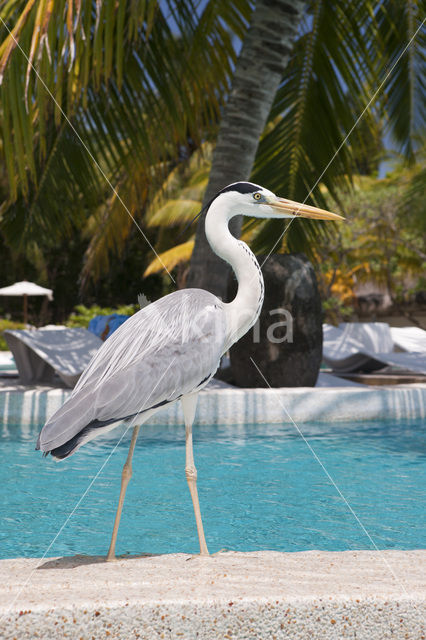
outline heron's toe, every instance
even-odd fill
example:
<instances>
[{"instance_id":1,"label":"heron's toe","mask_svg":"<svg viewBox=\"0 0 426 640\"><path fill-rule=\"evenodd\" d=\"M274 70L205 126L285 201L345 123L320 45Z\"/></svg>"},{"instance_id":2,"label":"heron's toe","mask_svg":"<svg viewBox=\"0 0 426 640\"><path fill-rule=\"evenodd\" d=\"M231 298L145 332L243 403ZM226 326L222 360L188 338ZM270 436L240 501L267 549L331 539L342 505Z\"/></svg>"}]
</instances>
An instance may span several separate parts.
<instances>
[{"instance_id":1,"label":"heron's toe","mask_svg":"<svg viewBox=\"0 0 426 640\"><path fill-rule=\"evenodd\" d=\"M196 554L193 554L186 558L187 561L197 559L211 558L214 554L204 553L200 553Z\"/></svg>"},{"instance_id":2,"label":"heron's toe","mask_svg":"<svg viewBox=\"0 0 426 640\"><path fill-rule=\"evenodd\" d=\"M113 556L108 556L110 555L106 556L105 561L108 562L115 562L117 561L117 557L115 555Z\"/></svg>"}]
</instances>

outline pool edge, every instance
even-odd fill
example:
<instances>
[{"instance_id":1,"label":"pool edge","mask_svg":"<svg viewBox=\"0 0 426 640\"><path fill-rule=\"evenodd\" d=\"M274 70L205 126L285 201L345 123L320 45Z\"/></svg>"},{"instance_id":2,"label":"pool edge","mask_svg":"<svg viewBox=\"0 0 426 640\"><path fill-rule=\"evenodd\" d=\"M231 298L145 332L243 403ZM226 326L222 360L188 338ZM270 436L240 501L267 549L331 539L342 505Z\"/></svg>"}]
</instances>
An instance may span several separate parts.
<instances>
[{"instance_id":1,"label":"pool edge","mask_svg":"<svg viewBox=\"0 0 426 640\"><path fill-rule=\"evenodd\" d=\"M196 418L197 424L212 424L287 423L293 420L297 423L316 421L321 422L340 422L372 420L385 420L426 419L426 385L407 385L402 387L339 388L220 389L214 389L200 392ZM65 401L71 395L71 390L51 388L31 388L27 390L6 389L0 391L0 413L3 417L3 424L37 424L41 426ZM182 424L183 418L179 402L160 411L149 419L148 424L162 424L167 425Z\"/></svg>"},{"instance_id":2,"label":"pool edge","mask_svg":"<svg viewBox=\"0 0 426 640\"><path fill-rule=\"evenodd\" d=\"M35 638L35 630L46 640L67 634L71 637L147 638L201 638L205 640L221 638L259 638L326 639L356 638L360 640L384 640L392 638L421 639L425 633L426 606L425 597L426 551L387 551L304 552L288 553L276 552L228 553L203 559L181 554L117 560L114 564L82 557L42 560L43 569L34 569L35 559L1 560L0 567L4 580L0 592L1 614L0 635L5 638Z\"/></svg>"}]
</instances>

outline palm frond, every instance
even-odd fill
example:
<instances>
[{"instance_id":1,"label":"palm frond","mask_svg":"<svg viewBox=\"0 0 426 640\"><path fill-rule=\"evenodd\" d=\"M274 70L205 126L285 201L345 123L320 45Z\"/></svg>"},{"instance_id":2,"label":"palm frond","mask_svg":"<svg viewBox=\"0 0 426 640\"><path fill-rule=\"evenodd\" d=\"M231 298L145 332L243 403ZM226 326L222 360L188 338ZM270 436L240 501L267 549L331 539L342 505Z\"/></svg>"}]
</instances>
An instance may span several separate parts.
<instances>
[{"instance_id":1,"label":"palm frond","mask_svg":"<svg viewBox=\"0 0 426 640\"><path fill-rule=\"evenodd\" d=\"M146 277L157 273L161 273L164 269L164 264L170 272L171 271L180 264L189 262L191 257L194 245L194 239L191 239L168 250L159 254L161 261L157 258L151 262L145 271L142 277Z\"/></svg>"},{"instance_id":2,"label":"palm frond","mask_svg":"<svg viewBox=\"0 0 426 640\"><path fill-rule=\"evenodd\" d=\"M426 230L426 205L424 196L426 180L426 168L423 163L413 174L404 189L400 202L399 213L401 220L404 220L404 224L407 228L412 230L416 236L425 238ZM423 256L426 252L423 247Z\"/></svg>"},{"instance_id":3,"label":"palm frond","mask_svg":"<svg viewBox=\"0 0 426 640\"><path fill-rule=\"evenodd\" d=\"M321 0L311 2L311 10L306 16L302 34L295 46L291 60L273 106L265 133L260 143L252 176L253 180L291 199L311 202L320 206L326 206L326 193L338 201L338 189L349 186L354 167L353 149L363 142L356 128L347 141L342 142L369 101L368 87L375 75L375 57L365 46L365 34L375 32L374 16L370 15L367 3L358 1L326 3ZM293 222L284 238L285 223L273 221L262 223L254 240L254 249L258 252L269 252L274 246L276 251L287 245L288 250L309 252L317 238L331 233L333 225L319 225L306 220ZM255 224L249 221L248 228Z\"/></svg>"},{"instance_id":4,"label":"palm frond","mask_svg":"<svg viewBox=\"0 0 426 640\"><path fill-rule=\"evenodd\" d=\"M100 230L117 226L120 215L127 221L127 213L111 195L107 181L127 198L126 184L130 194L126 205L136 217L144 210L131 196L133 179L144 179L151 192L157 192L173 165L180 162L182 150L202 145L206 131L215 131L221 103L229 87L235 53L233 38L243 36L250 8L248 0L241 0L236 7L224 1L206 3L201 12L196 10L196 3L186 0L147 3L140 0L106 1L43 0L39 3L17 1L0 7L0 15L14 35L15 41L5 28L0 28L0 68L3 74L0 96L3 109L0 118L4 156L10 183L9 202L3 208L3 220L9 238L15 237L25 244L25 233L32 233L42 244L48 228L56 230L54 236L68 231L77 207L86 212L106 199L111 207L111 225L104 223L109 211L105 209L93 243L101 250ZM173 29L167 16L172 11L175 20ZM105 246L112 247L117 244L106 239Z\"/></svg>"},{"instance_id":5,"label":"palm frond","mask_svg":"<svg viewBox=\"0 0 426 640\"><path fill-rule=\"evenodd\" d=\"M84 263L81 275L82 289L91 280L96 281L103 273L107 273L110 268L110 255L120 256L124 251L126 243L132 231L142 234L140 240L142 251L148 255L152 255L148 241L142 236L147 232L140 225L136 228L133 214L139 209L144 210L148 196L147 183L146 179L133 180L135 173L124 178L121 183L116 185L116 190L89 218L85 226L84 233L89 242L84 259Z\"/></svg>"},{"instance_id":6,"label":"palm frond","mask_svg":"<svg viewBox=\"0 0 426 640\"><path fill-rule=\"evenodd\" d=\"M385 0L378 6L377 17L380 37L384 49L388 54L387 64L381 68L381 77L386 80L384 87L382 106L385 111L388 128L400 151L410 163L414 163L419 146L417 140L424 136L425 122L424 97L426 88L424 70L426 62L426 29L423 23L425 16L425 0L409 0L405 2L395 2L391 0ZM392 73L387 74L393 66Z\"/></svg>"},{"instance_id":7,"label":"palm frond","mask_svg":"<svg viewBox=\"0 0 426 640\"><path fill-rule=\"evenodd\" d=\"M200 209L200 201L197 201L185 199L170 199L150 217L149 226L174 226L182 224L182 222L188 222L193 219Z\"/></svg>"}]
</instances>

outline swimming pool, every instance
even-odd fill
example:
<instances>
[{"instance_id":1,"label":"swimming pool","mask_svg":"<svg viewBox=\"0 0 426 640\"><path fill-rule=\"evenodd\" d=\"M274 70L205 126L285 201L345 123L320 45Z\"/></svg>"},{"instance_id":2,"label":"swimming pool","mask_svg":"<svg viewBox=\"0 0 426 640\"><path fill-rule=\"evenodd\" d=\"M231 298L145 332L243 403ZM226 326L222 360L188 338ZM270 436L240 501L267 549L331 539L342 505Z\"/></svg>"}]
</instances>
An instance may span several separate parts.
<instances>
[{"instance_id":1,"label":"swimming pool","mask_svg":"<svg viewBox=\"0 0 426 640\"><path fill-rule=\"evenodd\" d=\"M198 476L198 487L206 537L210 552L225 548L243 551L266 549L283 551L373 549L373 545L301 437L291 425L249 425L245 426L204 426L194 429L194 450ZM424 504L426 481L426 445L425 426L419 420L391 424L376 423L301 425L301 430L378 548L414 549L425 547ZM41 557L123 433L121 427L104 437L86 445L74 456L58 464L34 450L38 426L2 426L0 454L0 491L1 495L0 558ZM198 552L198 544L191 502L184 471L185 458L184 427L142 426L133 461L133 477L129 485L118 537L117 554ZM121 469L127 455L130 430L49 550L48 556L83 554L105 554L108 548L120 485Z\"/></svg>"}]
</instances>

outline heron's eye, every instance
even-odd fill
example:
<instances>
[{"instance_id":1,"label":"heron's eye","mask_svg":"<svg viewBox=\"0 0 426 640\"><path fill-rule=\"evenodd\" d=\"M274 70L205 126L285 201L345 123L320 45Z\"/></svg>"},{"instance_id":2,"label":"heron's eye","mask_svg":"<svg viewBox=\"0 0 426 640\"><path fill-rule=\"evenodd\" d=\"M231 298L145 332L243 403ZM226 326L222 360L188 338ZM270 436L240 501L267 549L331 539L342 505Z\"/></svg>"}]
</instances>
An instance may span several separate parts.
<instances>
[{"instance_id":1,"label":"heron's eye","mask_svg":"<svg viewBox=\"0 0 426 640\"><path fill-rule=\"evenodd\" d=\"M261 195L259 192L257 192L253 194L253 198L256 200L260 200L262 196Z\"/></svg>"}]
</instances>

